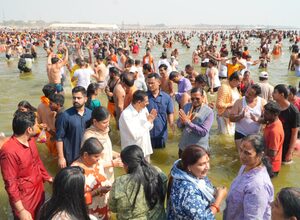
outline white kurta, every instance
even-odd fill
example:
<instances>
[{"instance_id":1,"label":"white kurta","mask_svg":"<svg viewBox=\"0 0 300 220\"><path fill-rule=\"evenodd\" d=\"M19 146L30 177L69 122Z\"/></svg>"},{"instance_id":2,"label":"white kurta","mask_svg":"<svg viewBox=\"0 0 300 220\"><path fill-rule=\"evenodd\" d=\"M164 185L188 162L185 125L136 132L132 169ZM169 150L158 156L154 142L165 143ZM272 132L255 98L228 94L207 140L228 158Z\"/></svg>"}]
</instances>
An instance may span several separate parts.
<instances>
[{"instance_id":1,"label":"white kurta","mask_svg":"<svg viewBox=\"0 0 300 220\"><path fill-rule=\"evenodd\" d=\"M153 127L153 123L151 123L147 120L147 116L150 115L146 107L139 112L137 112L135 108L130 104L122 113L119 120L119 125L121 140L121 148L123 149L127 146L132 145L136 145L140 147L143 151L145 157L153 153L150 136L150 131Z\"/></svg>"}]
</instances>

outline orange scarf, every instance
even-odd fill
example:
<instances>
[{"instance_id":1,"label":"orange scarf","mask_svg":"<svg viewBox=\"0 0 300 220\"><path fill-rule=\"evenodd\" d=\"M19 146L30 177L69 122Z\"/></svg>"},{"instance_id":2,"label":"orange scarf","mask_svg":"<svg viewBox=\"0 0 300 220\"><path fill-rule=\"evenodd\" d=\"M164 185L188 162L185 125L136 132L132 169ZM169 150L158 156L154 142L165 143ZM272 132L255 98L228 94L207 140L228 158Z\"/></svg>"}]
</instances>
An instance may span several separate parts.
<instances>
[{"instance_id":1,"label":"orange scarf","mask_svg":"<svg viewBox=\"0 0 300 220\"><path fill-rule=\"evenodd\" d=\"M45 96L41 96L40 101L41 99L41 103L46 104L44 105L49 106L50 102L50 100Z\"/></svg>"}]
</instances>

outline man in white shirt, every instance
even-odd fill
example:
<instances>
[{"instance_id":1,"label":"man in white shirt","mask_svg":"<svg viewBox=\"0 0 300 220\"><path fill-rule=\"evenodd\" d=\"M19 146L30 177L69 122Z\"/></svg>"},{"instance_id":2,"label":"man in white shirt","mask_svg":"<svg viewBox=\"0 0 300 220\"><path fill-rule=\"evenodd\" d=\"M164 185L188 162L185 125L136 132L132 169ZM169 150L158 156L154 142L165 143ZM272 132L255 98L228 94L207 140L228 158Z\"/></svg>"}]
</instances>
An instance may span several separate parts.
<instances>
[{"instance_id":1,"label":"man in white shirt","mask_svg":"<svg viewBox=\"0 0 300 220\"><path fill-rule=\"evenodd\" d=\"M147 93L141 90L138 90L133 94L133 98L131 103L122 113L119 120L119 124L121 140L121 147L123 150L126 146L133 145L138 145L143 150L144 154L146 160L150 162L150 156L153 152L151 144L150 131L153 127L153 122L157 115L157 111L153 108L150 113L149 113L146 107L149 103Z\"/></svg>"},{"instance_id":2,"label":"man in white shirt","mask_svg":"<svg viewBox=\"0 0 300 220\"><path fill-rule=\"evenodd\" d=\"M91 76L98 80L99 77L97 76L91 68L87 67L87 64L82 60L79 65L81 67L75 71L73 76L71 80L72 82L78 79L77 85L75 86L81 86L85 88L86 90L89 85L91 81Z\"/></svg>"}]
</instances>

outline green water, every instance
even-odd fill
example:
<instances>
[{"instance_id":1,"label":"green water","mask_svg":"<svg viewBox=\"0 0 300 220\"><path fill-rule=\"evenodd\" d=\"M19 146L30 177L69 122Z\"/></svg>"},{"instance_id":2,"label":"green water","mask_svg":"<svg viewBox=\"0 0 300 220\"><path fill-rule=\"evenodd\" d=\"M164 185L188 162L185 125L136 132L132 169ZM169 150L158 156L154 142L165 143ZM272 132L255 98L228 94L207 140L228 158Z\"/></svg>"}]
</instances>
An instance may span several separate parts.
<instances>
[{"instance_id":1,"label":"green water","mask_svg":"<svg viewBox=\"0 0 300 220\"><path fill-rule=\"evenodd\" d=\"M47 83L46 64L47 61L45 52L40 48L38 48L38 58L33 65L33 73L29 75L20 75L17 66L17 59L7 62L3 53L0 57L0 130L8 136L12 133L11 126L12 116L17 107L18 102L22 100L26 100L36 107L40 103L39 98L42 94L42 87ZM231 182L237 174L240 165L232 137L224 136L216 134L217 125L215 121L211 130L210 142L211 151L211 168L209 176L212 181L216 186L223 185L230 187ZM287 71L287 67L290 54L288 50L289 42L285 39L283 46L283 55L278 59L271 61L268 70L270 77L270 82L274 85L278 83L288 83L293 85L297 85L299 80L295 77L293 73ZM177 159L178 141L181 133L177 130L174 134L170 133L166 149L155 151L151 158L152 163L160 167L164 172L168 174L172 163ZM294 158L294 164L287 166L283 166L279 176L273 180L276 193L281 187L292 186L296 186L300 187L299 177L300 165L300 158ZM173 48L179 48L179 61L180 69L184 69L185 64L191 63L191 55L198 42L195 37L191 43L191 49L187 49L176 43ZM54 176L57 170L56 160L48 156L47 149L45 145L39 145L39 151L42 159L48 171ZM7 195L3 183L2 178L0 178L0 219L7 219L8 205ZM249 44L250 53L255 61L259 57L258 53L254 50L260 45L258 39L250 39ZM120 151L120 141L118 131L114 130L110 133L115 151ZM65 107L71 107L71 91L68 79L65 87L66 97L66 102ZM162 49L157 47L152 50L156 63L160 56ZM256 81L258 80L258 71L257 67L253 67L251 73L252 78ZM107 101L105 95L100 95L101 103L106 106ZM48 194L51 193L51 186L46 184L46 190ZM121 175L122 169L116 169L116 174ZM139 59L144 53L144 49L140 49ZM112 119L112 128L116 128ZM217 219L222 219L220 214Z\"/></svg>"}]
</instances>

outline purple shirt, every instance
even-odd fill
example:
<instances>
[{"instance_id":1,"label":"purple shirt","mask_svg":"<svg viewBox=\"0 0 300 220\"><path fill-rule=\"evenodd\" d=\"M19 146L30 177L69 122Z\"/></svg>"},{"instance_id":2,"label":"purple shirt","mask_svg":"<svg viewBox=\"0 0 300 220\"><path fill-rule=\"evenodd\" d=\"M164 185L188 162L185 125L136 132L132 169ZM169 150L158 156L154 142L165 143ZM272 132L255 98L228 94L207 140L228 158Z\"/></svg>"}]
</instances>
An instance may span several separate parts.
<instances>
[{"instance_id":1,"label":"purple shirt","mask_svg":"<svg viewBox=\"0 0 300 220\"><path fill-rule=\"evenodd\" d=\"M255 168L246 173L243 173L245 166L243 165L240 169L238 176L234 180L230 188L226 201L226 208L224 212L223 219L226 220L247 220L254 219L267 220L271 219L271 207L270 205L273 200L274 193L274 189L265 166L261 167Z\"/></svg>"},{"instance_id":2,"label":"purple shirt","mask_svg":"<svg viewBox=\"0 0 300 220\"><path fill-rule=\"evenodd\" d=\"M180 103L181 98L184 93L192 89L192 86L189 80L190 79L188 79L184 77L183 77L179 80L178 87L178 91L175 96L176 101L179 103Z\"/></svg>"}]
</instances>

